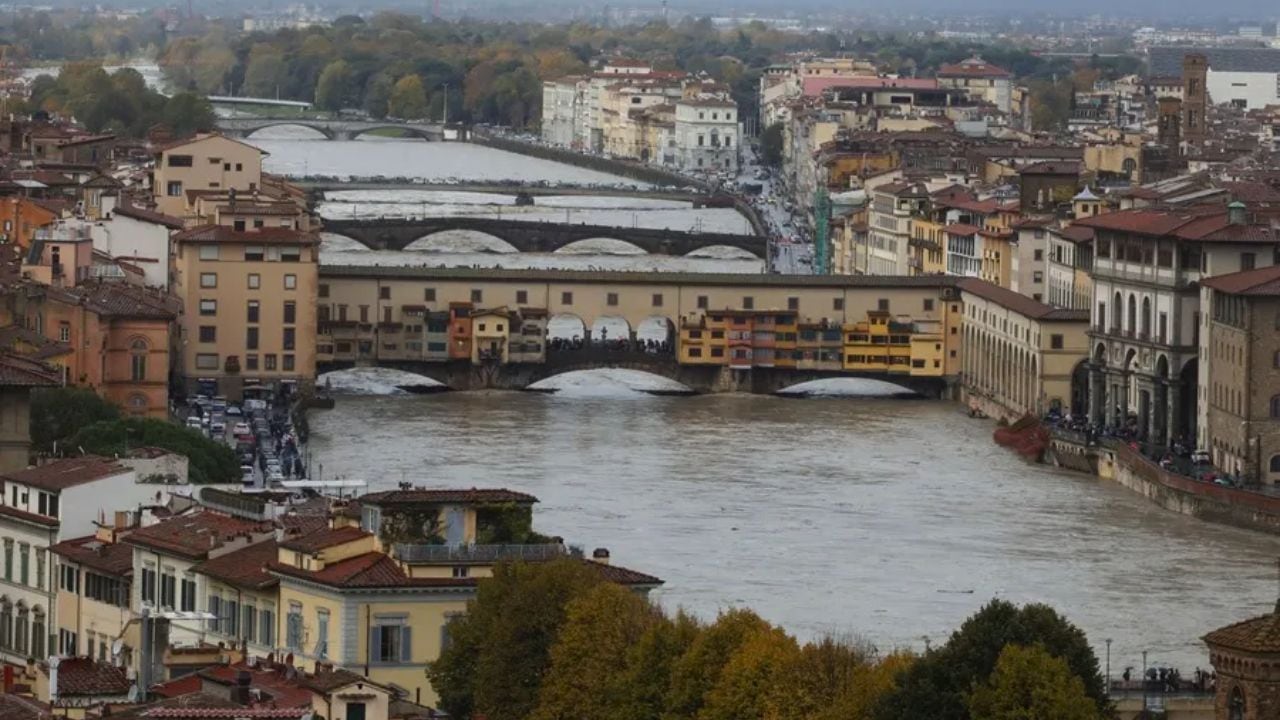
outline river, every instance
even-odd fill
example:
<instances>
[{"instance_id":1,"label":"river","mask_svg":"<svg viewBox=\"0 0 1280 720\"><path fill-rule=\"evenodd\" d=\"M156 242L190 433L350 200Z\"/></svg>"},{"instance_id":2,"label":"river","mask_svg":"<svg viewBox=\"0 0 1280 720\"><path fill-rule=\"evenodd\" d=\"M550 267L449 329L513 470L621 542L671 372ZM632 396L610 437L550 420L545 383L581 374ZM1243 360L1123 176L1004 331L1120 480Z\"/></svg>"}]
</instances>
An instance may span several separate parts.
<instances>
[{"instance_id":1,"label":"river","mask_svg":"<svg viewBox=\"0 0 1280 720\"><path fill-rule=\"evenodd\" d=\"M1270 611L1276 601L1276 538L1203 522L1161 510L1115 484L1024 462L991 443L991 422L968 419L954 404L865 398L791 400L756 396L655 397L625 392L604 394L448 393L428 396L340 397L335 410L313 412L311 452L326 476L367 479L373 491L405 481L432 487L506 487L536 494L535 526L586 548L609 547L614 562L662 577L667 583L656 595L669 610L681 606L707 619L723 608L746 605L804 639L826 632L859 634L885 649L940 641L990 598L1051 603L1085 630L1104 661L1104 638L1113 638L1111 669L1116 676L1150 650L1150 663L1180 666L1186 674L1209 663L1199 636L1221 625Z\"/></svg>"}]
</instances>

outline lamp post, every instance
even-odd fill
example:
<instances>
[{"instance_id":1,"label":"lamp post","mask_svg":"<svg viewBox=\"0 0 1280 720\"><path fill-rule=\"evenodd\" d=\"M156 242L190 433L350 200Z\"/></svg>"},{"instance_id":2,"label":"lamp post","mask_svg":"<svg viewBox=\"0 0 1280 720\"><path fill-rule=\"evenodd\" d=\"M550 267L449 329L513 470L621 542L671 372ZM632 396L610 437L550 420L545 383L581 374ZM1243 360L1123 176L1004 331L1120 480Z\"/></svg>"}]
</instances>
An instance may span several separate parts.
<instances>
[{"instance_id":1,"label":"lamp post","mask_svg":"<svg viewBox=\"0 0 1280 720\"><path fill-rule=\"evenodd\" d=\"M1110 697L1111 691L1110 661L1112 638L1105 638L1106 650L1106 694Z\"/></svg>"},{"instance_id":2,"label":"lamp post","mask_svg":"<svg viewBox=\"0 0 1280 720\"><path fill-rule=\"evenodd\" d=\"M1142 652L1143 664L1142 678L1143 694L1143 706L1144 712L1148 704L1148 693L1147 664L1148 652L1149 651L1145 650Z\"/></svg>"}]
</instances>

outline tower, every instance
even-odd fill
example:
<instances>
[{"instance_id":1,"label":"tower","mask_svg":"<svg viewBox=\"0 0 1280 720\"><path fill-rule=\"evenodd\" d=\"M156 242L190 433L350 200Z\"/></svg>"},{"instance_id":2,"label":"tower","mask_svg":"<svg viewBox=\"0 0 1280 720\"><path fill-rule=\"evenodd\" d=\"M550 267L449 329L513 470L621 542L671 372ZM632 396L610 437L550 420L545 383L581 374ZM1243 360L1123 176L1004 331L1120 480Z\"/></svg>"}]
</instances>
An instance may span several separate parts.
<instances>
[{"instance_id":1,"label":"tower","mask_svg":"<svg viewBox=\"0 0 1280 720\"><path fill-rule=\"evenodd\" d=\"M1195 53L1184 56L1182 73L1183 89L1181 134L1188 147L1202 148L1207 135L1207 114L1209 98L1206 86L1208 66L1207 57L1202 54Z\"/></svg>"},{"instance_id":2,"label":"tower","mask_svg":"<svg viewBox=\"0 0 1280 720\"><path fill-rule=\"evenodd\" d=\"M1158 143L1166 148L1169 155L1175 157L1180 154L1182 103L1177 97L1162 97L1157 100L1158 110L1158 120L1157 133Z\"/></svg>"}]
</instances>

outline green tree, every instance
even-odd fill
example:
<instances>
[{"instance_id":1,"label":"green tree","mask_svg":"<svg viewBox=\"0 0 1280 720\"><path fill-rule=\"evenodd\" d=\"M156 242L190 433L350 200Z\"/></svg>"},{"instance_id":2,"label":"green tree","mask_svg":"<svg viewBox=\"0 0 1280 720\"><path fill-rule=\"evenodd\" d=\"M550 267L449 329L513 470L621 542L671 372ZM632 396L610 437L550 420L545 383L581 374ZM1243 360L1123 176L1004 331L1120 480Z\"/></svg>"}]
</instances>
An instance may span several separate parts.
<instances>
[{"instance_id":1,"label":"green tree","mask_svg":"<svg viewBox=\"0 0 1280 720\"><path fill-rule=\"evenodd\" d=\"M972 720L1022 720L1028 718L1039 720L1097 720L1101 717L1098 707L1087 695L1083 681L1072 673L1065 660L1052 656L1039 646L1027 647L1010 644L1001 652L993 672L986 682L975 688L968 698L968 705Z\"/></svg>"},{"instance_id":2,"label":"green tree","mask_svg":"<svg viewBox=\"0 0 1280 720\"><path fill-rule=\"evenodd\" d=\"M315 92L315 105L320 109L336 111L350 105L353 92L354 80L352 71L348 63L344 60L334 60L325 66L317 82Z\"/></svg>"},{"instance_id":3,"label":"green tree","mask_svg":"<svg viewBox=\"0 0 1280 720\"><path fill-rule=\"evenodd\" d=\"M193 93L176 93L165 102L160 120L168 126L176 137L187 136L199 131L212 130L216 124L216 117L207 98Z\"/></svg>"},{"instance_id":4,"label":"green tree","mask_svg":"<svg viewBox=\"0 0 1280 720\"><path fill-rule=\"evenodd\" d=\"M675 662L687 651L702 629L696 620L680 610L674 618L663 617L649 627L629 651L622 672L624 701L617 717L621 720L660 720L663 716L667 696L670 690Z\"/></svg>"},{"instance_id":5,"label":"green tree","mask_svg":"<svg viewBox=\"0 0 1280 720\"><path fill-rule=\"evenodd\" d=\"M414 120L426 118L427 109L427 98L421 78L417 75L410 74L400 78L395 84L390 94L388 105L388 113L393 117Z\"/></svg>"},{"instance_id":6,"label":"green tree","mask_svg":"<svg viewBox=\"0 0 1280 720\"><path fill-rule=\"evenodd\" d=\"M254 44L250 51L244 74L243 93L252 97L267 98L276 98L284 82L287 69L283 53L277 48L267 43L260 42Z\"/></svg>"},{"instance_id":7,"label":"green tree","mask_svg":"<svg viewBox=\"0 0 1280 720\"><path fill-rule=\"evenodd\" d=\"M61 452L76 452L75 446L67 447L67 442L80 429L102 421L114 421L120 418L119 407L104 399L91 390L75 387L63 387L32 392L30 419L30 432L33 450L40 452L52 452L56 449Z\"/></svg>"},{"instance_id":8,"label":"green tree","mask_svg":"<svg viewBox=\"0 0 1280 720\"><path fill-rule=\"evenodd\" d=\"M760 146L761 160L765 165L776 168L781 166L783 153L784 129L782 123L774 123L765 128L760 137Z\"/></svg>"},{"instance_id":9,"label":"green tree","mask_svg":"<svg viewBox=\"0 0 1280 720\"><path fill-rule=\"evenodd\" d=\"M550 665L541 685L537 707L529 720L553 720L573 716L603 720L622 718L630 699L626 686L628 677L618 669L625 667L631 650L660 619L660 613L643 598L630 590L614 584L603 583L567 604L564 623L550 652Z\"/></svg>"},{"instance_id":10,"label":"green tree","mask_svg":"<svg viewBox=\"0 0 1280 720\"><path fill-rule=\"evenodd\" d=\"M752 611L743 609L734 609L721 614L714 623L698 634L684 654L673 663L671 684L668 692L666 717L672 720L696 718L701 710L708 694L717 684L725 667L739 647L755 633L768 631L771 626Z\"/></svg>"},{"instance_id":11,"label":"green tree","mask_svg":"<svg viewBox=\"0 0 1280 720\"><path fill-rule=\"evenodd\" d=\"M104 420L82 427L67 441L67 445L91 454L107 456L122 455L137 447L157 447L185 456L188 460L188 479L195 484L236 482L240 476L239 464L232 450L225 444L209 438L201 432L158 419L130 417L118 420Z\"/></svg>"},{"instance_id":12,"label":"green tree","mask_svg":"<svg viewBox=\"0 0 1280 720\"><path fill-rule=\"evenodd\" d=\"M388 108L392 90L394 84L390 76L382 71L371 76L366 85L363 103L363 109L373 118L384 118L388 113Z\"/></svg>"},{"instance_id":13,"label":"green tree","mask_svg":"<svg viewBox=\"0 0 1280 720\"><path fill-rule=\"evenodd\" d=\"M834 694L816 715L816 720L871 720L878 704L896 688L898 679L915 661L915 656L909 653L899 652L888 655L874 663L867 663L856 668L849 677L829 686Z\"/></svg>"},{"instance_id":14,"label":"green tree","mask_svg":"<svg viewBox=\"0 0 1280 720\"><path fill-rule=\"evenodd\" d=\"M969 720L966 697L973 687L987 679L1006 645L1041 645L1048 653L1065 661L1073 674L1081 678L1088 696L1100 712L1107 714L1109 706L1097 660L1083 632L1045 604L1031 604L1021 607L999 600L993 600L956 630L945 645L923 656L904 673L897 687L883 699L875 714L877 720L912 720L923 717L939 720Z\"/></svg>"},{"instance_id":15,"label":"green tree","mask_svg":"<svg viewBox=\"0 0 1280 720\"><path fill-rule=\"evenodd\" d=\"M566 559L537 564L501 563L494 568L494 575L480 582L475 599L468 604L468 612L449 624L451 643L429 667L426 674L440 698L440 706L455 718L483 714L489 720L524 720L534 711L553 645L565 620L568 605L601 583L600 574L581 560Z\"/></svg>"}]
</instances>

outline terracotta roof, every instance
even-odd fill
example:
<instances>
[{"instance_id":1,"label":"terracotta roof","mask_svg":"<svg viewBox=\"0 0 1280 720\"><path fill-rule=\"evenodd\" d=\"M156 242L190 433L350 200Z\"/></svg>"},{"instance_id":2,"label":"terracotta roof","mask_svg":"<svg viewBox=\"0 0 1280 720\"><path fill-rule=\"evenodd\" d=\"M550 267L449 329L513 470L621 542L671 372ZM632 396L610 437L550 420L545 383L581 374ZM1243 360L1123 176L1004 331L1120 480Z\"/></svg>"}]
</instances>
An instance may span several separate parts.
<instances>
[{"instance_id":1,"label":"terracotta roof","mask_svg":"<svg viewBox=\"0 0 1280 720\"><path fill-rule=\"evenodd\" d=\"M53 553L69 561L94 570L103 574L120 577L132 575L133 547L118 542L106 544L91 535L61 542L49 548Z\"/></svg>"},{"instance_id":2,"label":"terracotta roof","mask_svg":"<svg viewBox=\"0 0 1280 720\"><path fill-rule=\"evenodd\" d=\"M210 551L219 548L226 542L238 537L261 534L270 530L270 525L237 518L205 510L187 515L180 516L134 531L124 538L124 542L192 559L205 559Z\"/></svg>"},{"instance_id":3,"label":"terracotta roof","mask_svg":"<svg viewBox=\"0 0 1280 720\"><path fill-rule=\"evenodd\" d=\"M914 90L929 90L939 88L936 79L906 78L884 78L868 75L867 76L815 77L806 77L802 79L802 96L815 97L830 89L837 88L893 89Z\"/></svg>"},{"instance_id":4,"label":"terracotta roof","mask_svg":"<svg viewBox=\"0 0 1280 720\"><path fill-rule=\"evenodd\" d=\"M70 147L101 142L113 141L117 137L113 134L102 134L98 135L85 135L70 138L59 143L57 147Z\"/></svg>"},{"instance_id":5,"label":"terracotta roof","mask_svg":"<svg viewBox=\"0 0 1280 720\"><path fill-rule=\"evenodd\" d=\"M181 219L156 211L129 204L119 204L112 211L112 215L119 215L168 227L172 229L181 229L185 226Z\"/></svg>"},{"instance_id":6,"label":"terracotta roof","mask_svg":"<svg viewBox=\"0 0 1280 720\"><path fill-rule=\"evenodd\" d=\"M61 524L57 519L20 510L3 505L0 505L0 515L16 520L46 527L57 527Z\"/></svg>"},{"instance_id":7,"label":"terracotta roof","mask_svg":"<svg viewBox=\"0 0 1280 720\"><path fill-rule=\"evenodd\" d=\"M105 478L130 472L129 468L121 465L112 459L91 455L81 457L58 459L42 465L0 475L0 479L46 490L57 491Z\"/></svg>"},{"instance_id":8,"label":"terracotta roof","mask_svg":"<svg viewBox=\"0 0 1280 720\"><path fill-rule=\"evenodd\" d=\"M66 696L107 696L126 695L131 685L124 668L115 666L86 657L63 658L57 668L57 691L59 698Z\"/></svg>"},{"instance_id":9,"label":"terracotta roof","mask_svg":"<svg viewBox=\"0 0 1280 720\"><path fill-rule=\"evenodd\" d=\"M174 234L173 239L178 242L222 242L252 244L294 244L309 245L318 243L318 235L313 232L303 231L286 228L272 227L241 231L236 231L232 227L217 225L204 225L191 228Z\"/></svg>"},{"instance_id":10,"label":"terracotta roof","mask_svg":"<svg viewBox=\"0 0 1280 720\"><path fill-rule=\"evenodd\" d=\"M216 132L212 133L199 133L190 137L175 140L165 144L159 145L153 148L153 153L161 153L195 143L215 138L220 138L250 148L264 156L269 154L255 146L237 139L228 137Z\"/></svg>"},{"instance_id":11,"label":"terracotta roof","mask_svg":"<svg viewBox=\"0 0 1280 720\"><path fill-rule=\"evenodd\" d=\"M1089 310L1067 310L1053 307L1016 292L977 278L963 278L958 284L962 291L971 293L1031 319L1046 321L1075 321L1087 323L1089 319Z\"/></svg>"},{"instance_id":12,"label":"terracotta roof","mask_svg":"<svg viewBox=\"0 0 1280 720\"><path fill-rule=\"evenodd\" d=\"M360 502L380 505L403 503L461 504L526 503L538 502L537 498L529 494L503 489L431 489L413 488L415 489L386 491L366 494L358 498Z\"/></svg>"},{"instance_id":13,"label":"terracotta roof","mask_svg":"<svg viewBox=\"0 0 1280 720\"><path fill-rule=\"evenodd\" d=\"M596 569L605 581L622 585L633 586L654 587L662 585L663 581L659 578L617 565L600 563L590 560L581 560Z\"/></svg>"},{"instance_id":14,"label":"terracotta roof","mask_svg":"<svg viewBox=\"0 0 1280 720\"><path fill-rule=\"evenodd\" d=\"M370 552L327 565L320 571L309 571L278 562L271 564L270 569L275 574L338 588L363 589L391 587L409 587L455 589L475 587L477 578L409 578L392 558L380 552Z\"/></svg>"},{"instance_id":15,"label":"terracotta roof","mask_svg":"<svg viewBox=\"0 0 1280 720\"><path fill-rule=\"evenodd\" d=\"M283 543L279 546L285 549L311 554L318 552L324 549L341 545L374 536L373 534L353 526L345 526L337 528L329 528L309 533Z\"/></svg>"},{"instance_id":16,"label":"terracotta roof","mask_svg":"<svg viewBox=\"0 0 1280 720\"><path fill-rule=\"evenodd\" d=\"M991 214L1000 210L1000 204L999 200L992 198L986 200L980 201L970 197L966 198L962 197L939 199L937 204L947 207L984 214Z\"/></svg>"},{"instance_id":17,"label":"terracotta roof","mask_svg":"<svg viewBox=\"0 0 1280 720\"><path fill-rule=\"evenodd\" d=\"M289 216L302 214L302 209L294 203L287 201L269 203L246 201L238 201L233 205L229 203L217 205L216 209L220 212L229 214Z\"/></svg>"},{"instance_id":18,"label":"terracotta roof","mask_svg":"<svg viewBox=\"0 0 1280 720\"><path fill-rule=\"evenodd\" d=\"M1079 175L1081 168L1080 163L1069 161L1042 161L1027 165L1019 169L1019 174L1049 174L1072 175Z\"/></svg>"},{"instance_id":19,"label":"terracotta roof","mask_svg":"<svg viewBox=\"0 0 1280 720\"><path fill-rule=\"evenodd\" d=\"M1223 182L1219 184L1229 192L1233 199L1245 203L1275 203L1280 202L1280 192L1266 183L1260 182L1240 181L1238 182Z\"/></svg>"},{"instance_id":20,"label":"terracotta roof","mask_svg":"<svg viewBox=\"0 0 1280 720\"><path fill-rule=\"evenodd\" d=\"M1280 264L1266 267L1210 277L1201 280L1201 284L1218 291L1230 294L1253 296L1275 296L1280 295Z\"/></svg>"},{"instance_id":21,"label":"terracotta roof","mask_svg":"<svg viewBox=\"0 0 1280 720\"><path fill-rule=\"evenodd\" d=\"M278 561L279 547L275 539L256 543L245 548L221 555L194 566L194 571L237 587L252 589L263 589L276 585L278 580L267 571L268 564Z\"/></svg>"},{"instance_id":22,"label":"terracotta roof","mask_svg":"<svg viewBox=\"0 0 1280 720\"><path fill-rule=\"evenodd\" d=\"M327 694L355 683L364 683L382 686L372 682L362 675L343 669L336 669L326 672L318 672L313 675L299 677L299 684L321 694Z\"/></svg>"},{"instance_id":23,"label":"terracotta roof","mask_svg":"<svg viewBox=\"0 0 1280 720\"><path fill-rule=\"evenodd\" d=\"M888 183L874 188L872 192L897 196L900 195L924 195L924 188L919 183L908 181L903 182Z\"/></svg>"},{"instance_id":24,"label":"terracotta roof","mask_svg":"<svg viewBox=\"0 0 1280 720\"><path fill-rule=\"evenodd\" d=\"M177 316L180 305L176 298L142 287L125 283L99 281L59 291L71 297L70 302L82 304L89 310L99 315L127 318L170 320Z\"/></svg>"},{"instance_id":25,"label":"terracotta roof","mask_svg":"<svg viewBox=\"0 0 1280 720\"><path fill-rule=\"evenodd\" d=\"M61 385L62 381L62 376L56 369L37 360L20 356L8 351L0 350L0 387L51 387Z\"/></svg>"},{"instance_id":26,"label":"terracotta roof","mask_svg":"<svg viewBox=\"0 0 1280 720\"><path fill-rule=\"evenodd\" d=\"M32 699L12 694L0 693L0 718L7 720L53 720L54 716L48 705Z\"/></svg>"},{"instance_id":27,"label":"terracotta roof","mask_svg":"<svg viewBox=\"0 0 1280 720\"><path fill-rule=\"evenodd\" d=\"M981 228L971 224L959 223L953 223L944 227L944 231L948 234L962 236L972 235L981 231Z\"/></svg>"},{"instance_id":28,"label":"terracotta roof","mask_svg":"<svg viewBox=\"0 0 1280 720\"><path fill-rule=\"evenodd\" d=\"M68 344L55 341L20 325L9 325L0 328L0 350L6 350L16 352L15 347L19 342L31 346L34 350L29 353L21 353L24 357L41 360L66 354L74 349Z\"/></svg>"},{"instance_id":29,"label":"terracotta roof","mask_svg":"<svg viewBox=\"0 0 1280 720\"><path fill-rule=\"evenodd\" d=\"M937 72L938 77L974 77L1005 78L1010 77L1009 71L985 61L977 57L973 57L959 63L942 65Z\"/></svg>"},{"instance_id":30,"label":"terracotta roof","mask_svg":"<svg viewBox=\"0 0 1280 720\"><path fill-rule=\"evenodd\" d=\"M1253 653L1280 654L1280 601L1274 613L1257 617L1217 629L1207 634L1201 639L1212 648L1215 646Z\"/></svg>"}]
</instances>

